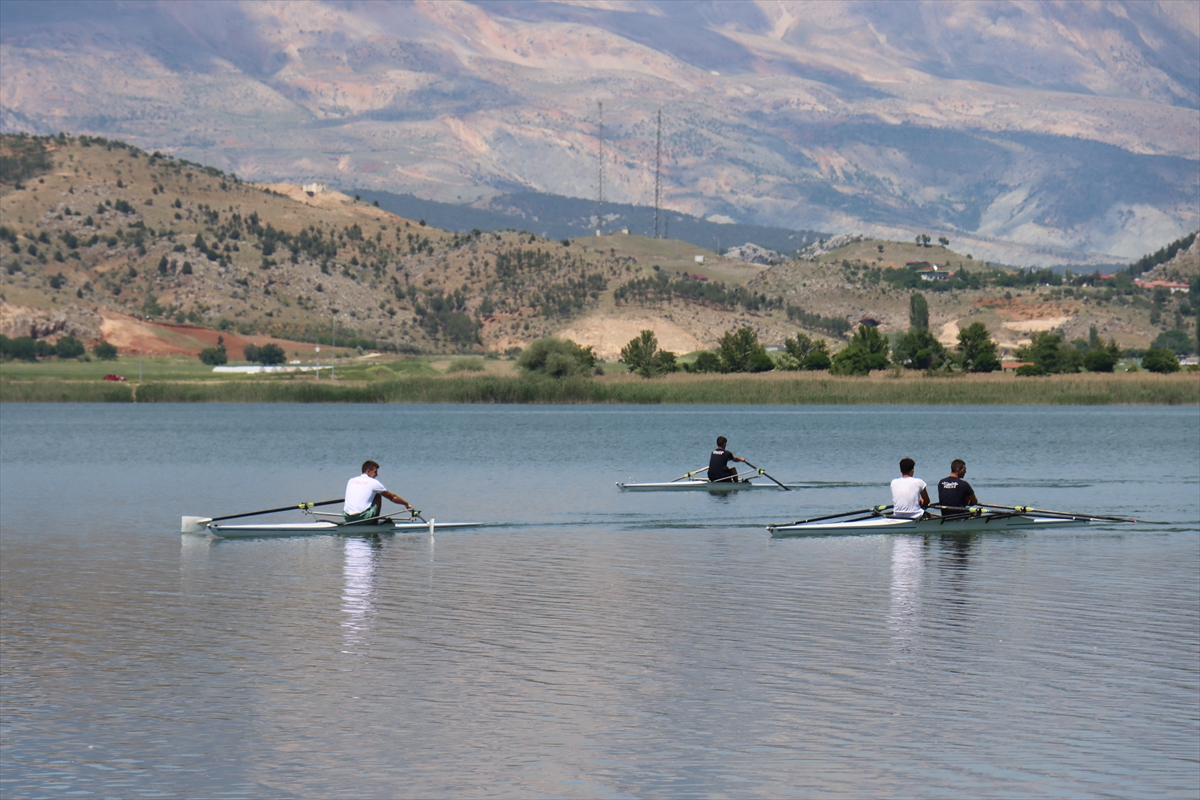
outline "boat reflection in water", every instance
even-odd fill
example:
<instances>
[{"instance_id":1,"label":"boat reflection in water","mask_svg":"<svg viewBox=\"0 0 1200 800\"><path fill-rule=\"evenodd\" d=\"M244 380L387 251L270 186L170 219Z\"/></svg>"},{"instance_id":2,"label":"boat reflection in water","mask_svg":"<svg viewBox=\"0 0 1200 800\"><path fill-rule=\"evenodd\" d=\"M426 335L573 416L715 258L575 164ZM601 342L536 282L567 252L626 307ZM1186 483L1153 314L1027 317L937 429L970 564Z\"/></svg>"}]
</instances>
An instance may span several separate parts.
<instances>
[{"instance_id":1,"label":"boat reflection in water","mask_svg":"<svg viewBox=\"0 0 1200 800\"><path fill-rule=\"evenodd\" d=\"M344 553L343 568L344 586L341 605L344 653L355 653L370 646L370 634L377 616L377 574L382 547L382 541L378 536L366 537L348 537L343 540Z\"/></svg>"}]
</instances>

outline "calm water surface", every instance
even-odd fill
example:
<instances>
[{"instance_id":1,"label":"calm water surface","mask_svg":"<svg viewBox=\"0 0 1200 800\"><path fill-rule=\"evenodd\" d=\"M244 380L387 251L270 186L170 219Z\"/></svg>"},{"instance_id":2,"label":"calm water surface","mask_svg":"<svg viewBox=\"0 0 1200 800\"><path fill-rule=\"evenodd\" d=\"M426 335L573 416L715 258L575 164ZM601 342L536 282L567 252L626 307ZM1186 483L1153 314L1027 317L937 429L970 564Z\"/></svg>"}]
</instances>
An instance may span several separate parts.
<instances>
[{"instance_id":1,"label":"calm water surface","mask_svg":"<svg viewBox=\"0 0 1200 800\"><path fill-rule=\"evenodd\" d=\"M1200 796L1200 414L1193 408L640 407L0 405L0 793L5 797L864 797L1182 797ZM932 485L961 456L982 501L1138 517L1147 524L978 537L868 536L771 541L763 525L890 501L887 484L905 454ZM437 519L497 522L502 527L429 535L225 541L177 534L180 515L215 515L338 497L365 457L381 461L383 482ZM730 495L617 493L616 480L666 480L700 467L719 432L735 452L803 490Z\"/></svg>"}]
</instances>

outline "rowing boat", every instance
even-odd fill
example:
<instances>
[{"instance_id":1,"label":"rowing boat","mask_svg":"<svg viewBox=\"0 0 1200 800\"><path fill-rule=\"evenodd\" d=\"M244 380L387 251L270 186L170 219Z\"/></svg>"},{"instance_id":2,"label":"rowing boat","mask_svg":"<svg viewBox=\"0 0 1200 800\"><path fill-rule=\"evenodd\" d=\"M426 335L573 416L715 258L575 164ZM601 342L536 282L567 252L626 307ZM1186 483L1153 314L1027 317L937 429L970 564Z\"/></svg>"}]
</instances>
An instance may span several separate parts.
<instances>
[{"instance_id":1,"label":"rowing boat","mask_svg":"<svg viewBox=\"0 0 1200 800\"><path fill-rule=\"evenodd\" d=\"M439 523L432 519L427 522L415 521L388 521L382 524L369 521L354 523L340 523L328 521L285 523L229 524L209 522L201 532L220 538L247 538L316 535L374 535L386 533L419 532L433 533L440 530L480 527L484 523L470 522L447 522Z\"/></svg>"},{"instance_id":2,"label":"rowing boat","mask_svg":"<svg viewBox=\"0 0 1200 800\"><path fill-rule=\"evenodd\" d=\"M679 491L694 490L716 492L726 492L750 489L771 489L783 491L785 487L772 483L754 483L749 480L745 480L736 482L724 481L711 482L706 480L679 480L668 482L630 483L616 482L619 491ZM792 485L786 485L786 489L799 488Z\"/></svg>"},{"instance_id":3,"label":"rowing boat","mask_svg":"<svg viewBox=\"0 0 1200 800\"><path fill-rule=\"evenodd\" d=\"M1085 526L1093 521L1086 517L1046 517L1018 514L983 514L975 516L932 517L918 520L881 516L839 521L831 520L768 526L771 536L776 538L818 535L912 534L951 533L976 533Z\"/></svg>"}]
</instances>

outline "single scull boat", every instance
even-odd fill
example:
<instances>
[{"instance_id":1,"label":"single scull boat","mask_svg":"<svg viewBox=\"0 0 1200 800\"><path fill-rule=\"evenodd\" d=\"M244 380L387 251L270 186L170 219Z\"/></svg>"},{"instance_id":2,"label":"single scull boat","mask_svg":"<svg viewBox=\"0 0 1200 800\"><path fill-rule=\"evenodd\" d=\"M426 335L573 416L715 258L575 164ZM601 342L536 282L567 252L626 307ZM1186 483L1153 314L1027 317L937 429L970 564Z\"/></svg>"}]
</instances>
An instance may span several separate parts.
<instances>
[{"instance_id":1,"label":"single scull boat","mask_svg":"<svg viewBox=\"0 0 1200 800\"><path fill-rule=\"evenodd\" d=\"M632 483L617 482L616 485L620 491L679 491L694 490L716 492L738 491L748 489L770 489L782 491L800 487L792 485L779 485L772 483L754 483L749 480L743 480L738 482L697 480L692 479L666 482Z\"/></svg>"},{"instance_id":2,"label":"single scull boat","mask_svg":"<svg viewBox=\"0 0 1200 800\"><path fill-rule=\"evenodd\" d=\"M382 533L425 532L432 534L437 530L483 527L486 523L472 522L438 522L434 519L425 520L419 511L412 509L408 516L390 515L375 519L345 523L341 514L312 511L316 507L344 502L339 499L314 503L301 503L296 505L213 518L186 516L181 518L181 532L185 534L205 534L222 538L270 537L331 534L342 535L374 535ZM224 521L281 512L298 509L308 516L330 518L311 522L229 524Z\"/></svg>"}]
</instances>

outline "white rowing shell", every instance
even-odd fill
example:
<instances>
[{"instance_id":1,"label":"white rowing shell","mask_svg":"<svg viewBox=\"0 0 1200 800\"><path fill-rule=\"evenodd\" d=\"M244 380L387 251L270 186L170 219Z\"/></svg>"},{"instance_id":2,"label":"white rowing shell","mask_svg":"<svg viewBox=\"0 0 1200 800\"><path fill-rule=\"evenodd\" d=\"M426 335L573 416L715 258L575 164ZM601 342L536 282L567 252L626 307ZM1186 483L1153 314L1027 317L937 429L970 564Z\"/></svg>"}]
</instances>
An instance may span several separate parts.
<instances>
[{"instance_id":1,"label":"white rowing shell","mask_svg":"<svg viewBox=\"0 0 1200 800\"><path fill-rule=\"evenodd\" d=\"M745 489L774 489L783 491L782 487L770 482L754 483L747 481L734 482L726 481L715 482L691 480L651 483L625 483L617 482L616 485L620 491L681 491L688 490L711 491L737 491Z\"/></svg>"},{"instance_id":2,"label":"white rowing shell","mask_svg":"<svg viewBox=\"0 0 1200 800\"><path fill-rule=\"evenodd\" d=\"M1084 526L1090 523L1089 519L1076 517L1042 517L1019 515L986 515L943 520L938 517L920 520L884 517L846 521L829 521L767 527L773 537L793 537L811 535L851 535L893 533L966 533L1045 528Z\"/></svg>"},{"instance_id":3,"label":"white rowing shell","mask_svg":"<svg viewBox=\"0 0 1200 800\"><path fill-rule=\"evenodd\" d=\"M208 523L206 533L223 538L238 538L311 535L366 535L402 532L430 532L438 530L479 527L485 523L471 522L437 522L431 519L430 522L400 522L389 524L339 524L331 522L240 524Z\"/></svg>"}]
</instances>

